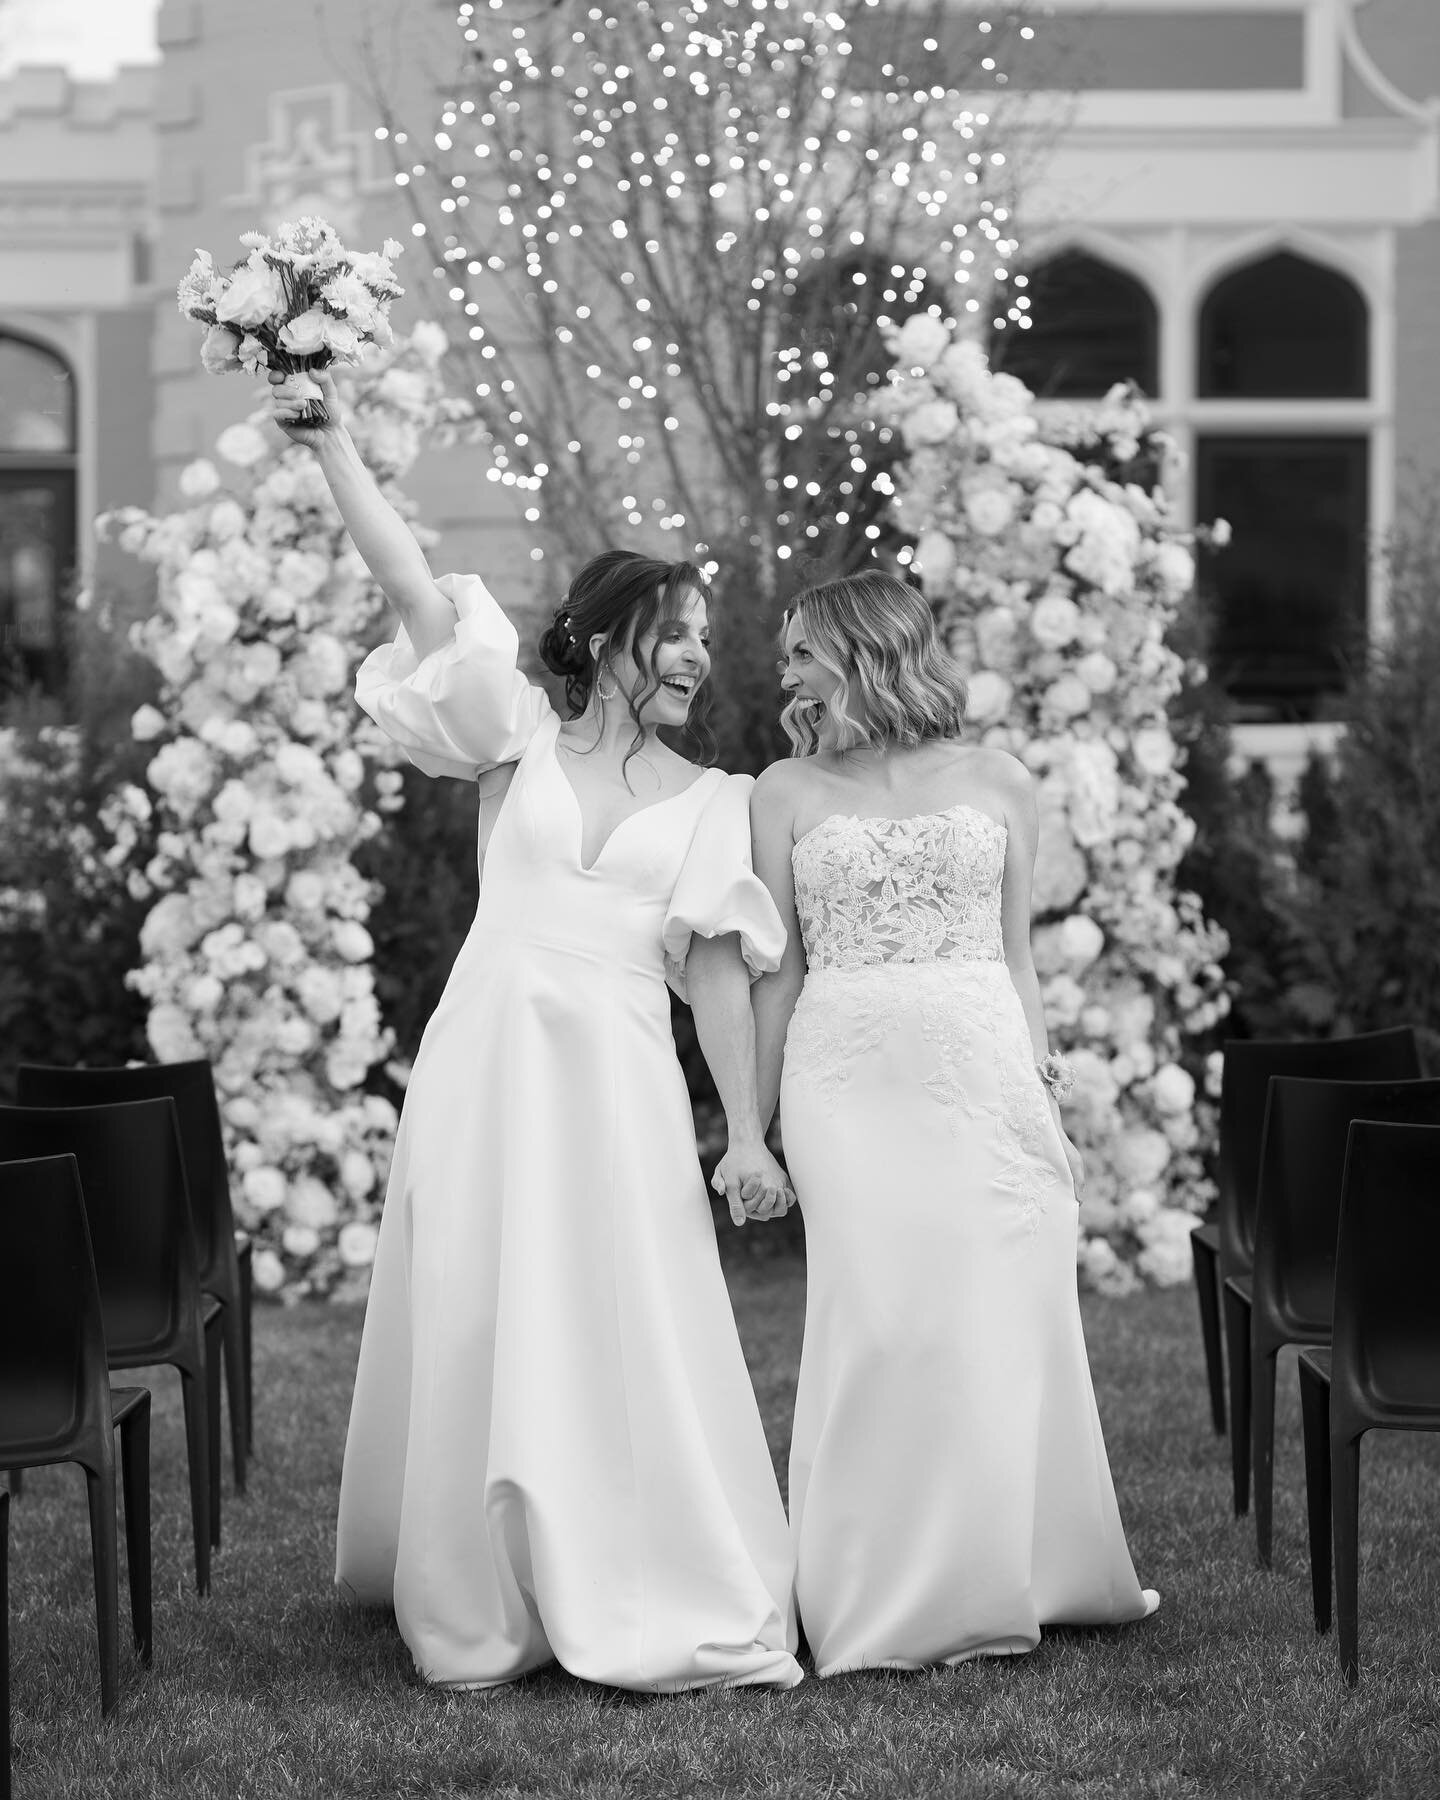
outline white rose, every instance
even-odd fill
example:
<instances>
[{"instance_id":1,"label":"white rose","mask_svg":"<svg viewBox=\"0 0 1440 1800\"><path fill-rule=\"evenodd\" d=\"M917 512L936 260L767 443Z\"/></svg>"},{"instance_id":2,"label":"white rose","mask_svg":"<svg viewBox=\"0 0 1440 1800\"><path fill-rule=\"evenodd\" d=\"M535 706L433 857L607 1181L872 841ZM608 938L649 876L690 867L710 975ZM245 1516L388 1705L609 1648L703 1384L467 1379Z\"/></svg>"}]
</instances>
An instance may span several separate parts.
<instances>
[{"instance_id":1,"label":"white rose","mask_svg":"<svg viewBox=\"0 0 1440 1800\"><path fill-rule=\"evenodd\" d=\"M352 1149L345 1152L340 1161L340 1180L346 1194L353 1200L362 1200L370 1194L376 1184L376 1172L371 1158L362 1151Z\"/></svg>"},{"instance_id":2,"label":"white rose","mask_svg":"<svg viewBox=\"0 0 1440 1800\"><path fill-rule=\"evenodd\" d=\"M310 1018L320 1025L332 1024L340 1015L344 1002L343 995L338 977L333 970L316 965L304 970L295 985L298 996Z\"/></svg>"},{"instance_id":3,"label":"white rose","mask_svg":"<svg viewBox=\"0 0 1440 1800\"><path fill-rule=\"evenodd\" d=\"M134 739L139 742L146 742L151 740L167 728L167 722L164 716L157 708L147 703L139 707L131 717L131 732Z\"/></svg>"},{"instance_id":4,"label":"white rose","mask_svg":"<svg viewBox=\"0 0 1440 1800\"><path fill-rule=\"evenodd\" d=\"M330 573L331 566L329 560L314 552L289 549L281 557L276 574L278 584L292 598L302 600L312 598L324 584Z\"/></svg>"},{"instance_id":5,"label":"white rose","mask_svg":"<svg viewBox=\"0 0 1440 1800\"><path fill-rule=\"evenodd\" d=\"M1136 764L1147 775L1157 777L1169 772L1175 763L1175 743L1167 727L1161 726L1148 726L1136 732L1132 740L1132 750Z\"/></svg>"},{"instance_id":6,"label":"white rose","mask_svg":"<svg viewBox=\"0 0 1440 1800\"><path fill-rule=\"evenodd\" d=\"M151 1007L146 1026L148 1039L158 1061L165 1062L194 1060L205 1053L193 1030L190 1020L179 1006L165 1001Z\"/></svg>"},{"instance_id":7,"label":"white rose","mask_svg":"<svg viewBox=\"0 0 1440 1800\"><path fill-rule=\"evenodd\" d=\"M1013 691L1011 684L1005 676L991 669L980 669L967 682L968 696L967 717L970 722L983 726L1004 717L1012 699Z\"/></svg>"},{"instance_id":8,"label":"white rose","mask_svg":"<svg viewBox=\"0 0 1440 1800\"><path fill-rule=\"evenodd\" d=\"M947 400L934 399L924 402L902 419L902 432L908 444L921 447L946 443L955 436L959 428L959 414L953 403Z\"/></svg>"},{"instance_id":9,"label":"white rose","mask_svg":"<svg viewBox=\"0 0 1440 1800\"><path fill-rule=\"evenodd\" d=\"M1066 720L1080 716L1089 711L1092 703L1092 692L1074 672L1066 672L1047 688L1043 696L1043 703L1055 716Z\"/></svg>"},{"instance_id":10,"label":"white rose","mask_svg":"<svg viewBox=\"0 0 1440 1800\"><path fill-rule=\"evenodd\" d=\"M1033 905L1037 914L1051 913L1070 908L1084 891L1088 883L1088 865L1062 815L1043 810L1033 877Z\"/></svg>"},{"instance_id":11,"label":"white rose","mask_svg":"<svg viewBox=\"0 0 1440 1800\"><path fill-rule=\"evenodd\" d=\"M1112 659L1101 650L1093 650L1080 659L1076 666L1075 672L1092 694L1103 695L1112 691L1118 680L1118 671Z\"/></svg>"},{"instance_id":12,"label":"white rose","mask_svg":"<svg viewBox=\"0 0 1440 1800\"><path fill-rule=\"evenodd\" d=\"M216 450L223 459L239 467L249 467L262 460L269 454L269 444L259 428L248 423L238 423L225 428L216 440Z\"/></svg>"},{"instance_id":13,"label":"white rose","mask_svg":"<svg viewBox=\"0 0 1440 1800\"><path fill-rule=\"evenodd\" d=\"M1029 625L1031 634L1043 649L1052 650L1062 649L1074 641L1080 625L1081 617L1080 610L1073 600L1061 594L1046 594L1037 601L1030 614Z\"/></svg>"},{"instance_id":14,"label":"white rose","mask_svg":"<svg viewBox=\"0 0 1440 1800\"><path fill-rule=\"evenodd\" d=\"M275 1027L274 1040L278 1049L287 1057L298 1058L307 1054L315 1045L316 1033L312 1025L306 1020L298 1016L292 1016L283 1020Z\"/></svg>"},{"instance_id":15,"label":"white rose","mask_svg":"<svg viewBox=\"0 0 1440 1800\"><path fill-rule=\"evenodd\" d=\"M198 458L185 465L178 478L178 485L181 495L187 499L201 499L214 492L220 485L220 476L213 463L204 458Z\"/></svg>"},{"instance_id":16,"label":"white rose","mask_svg":"<svg viewBox=\"0 0 1440 1800\"><path fill-rule=\"evenodd\" d=\"M314 1176L301 1176L291 1185L286 1204L287 1217L292 1223L310 1227L317 1231L324 1231L336 1223L339 1211L337 1202L327 1186Z\"/></svg>"},{"instance_id":17,"label":"white rose","mask_svg":"<svg viewBox=\"0 0 1440 1800\"><path fill-rule=\"evenodd\" d=\"M324 905L326 892L324 878L314 870L302 869L295 872L288 881L285 895L287 908L299 912L310 912L318 910Z\"/></svg>"},{"instance_id":18,"label":"white rose","mask_svg":"<svg viewBox=\"0 0 1440 1800\"><path fill-rule=\"evenodd\" d=\"M422 319L413 327L409 339L411 349L422 361L431 366L437 365L448 348L448 338L442 327L432 321Z\"/></svg>"},{"instance_id":19,"label":"white rose","mask_svg":"<svg viewBox=\"0 0 1440 1800\"><path fill-rule=\"evenodd\" d=\"M1167 1063L1158 1068L1151 1081L1150 1088L1155 1106L1160 1113L1168 1115L1184 1115L1192 1109L1195 1098L1195 1084L1188 1072L1175 1063Z\"/></svg>"},{"instance_id":20,"label":"white rose","mask_svg":"<svg viewBox=\"0 0 1440 1800\"><path fill-rule=\"evenodd\" d=\"M1019 628L1016 617L1009 609L1001 607L983 612L974 624L976 646L981 661L987 667L1003 670L1010 666L1016 656L1016 642Z\"/></svg>"},{"instance_id":21,"label":"white rose","mask_svg":"<svg viewBox=\"0 0 1440 1800\"><path fill-rule=\"evenodd\" d=\"M284 1204L287 1187L286 1178L280 1170L272 1166L264 1165L250 1169L243 1178L242 1191L246 1201L256 1214L266 1214L276 1210Z\"/></svg>"},{"instance_id":22,"label":"white rose","mask_svg":"<svg viewBox=\"0 0 1440 1800\"><path fill-rule=\"evenodd\" d=\"M252 1272L255 1286L261 1291L267 1293L276 1293L285 1285L286 1273L283 1262L273 1250L263 1247L253 1253Z\"/></svg>"},{"instance_id":23,"label":"white rose","mask_svg":"<svg viewBox=\"0 0 1440 1800\"><path fill-rule=\"evenodd\" d=\"M348 1045L336 1045L330 1050L326 1058L326 1077L331 1086L343 1092L356 1087L364 1080L371 1061L362 1051Z\"/></svg>"},{"instance_id":24,"label":"white rose","mask_svg":"<svg viewBox=\"0 0 1440 1800\"><path fill-rule=\"evenodd\" d=\"M185 987L185 1001L192 1014L205 1014L211 1012L218 1006L224 995L224 986L214 975L203 973L190 978Z\"/></svg>"},{"instance_id":25,"label":"white rose","mask_svg":"<svg viewBox=\"0 0 1440 1800\"><path fill-rule=\"evenodd\" d=\"M1150 1187L1160 1180L1170 1160L1171 1146L1162 1133L1148 1128L1133 1128L1121 1133L1112 1149L1112 1162L1117 1175L1123 1181L1138 1187Z\"/></svg>"},{"instance_id":26,"label":"white rose","mask_svg":"<svg viewBox=\"0 0 1440 1800\"><path fill-rule=\"evenodd\" d=\"M377 1227L366 1221L351 1221L341 1228L338 1237L338 1251L342 1263L348 1268L364 1268L373 1264L378 1238Z\"/></svg>"},{"instance_id":27,"label":"white rose","mask_svg":"<svg viewBox=\"0 0 1440 1800\"><path fill-rule=\"evenodd\" d=\"M234 272L224 293L216 304L217 319L247 329L264 324L284 309L284 294L278 273L264 261L263 254L257 250L243 267Z\"/></svg>"},{"instance_id":28,"label":"white rose","mask_svg":"<svg viewBox=\"0 0 1440 1800\"><path fill-rule=\"evenodd\" d=\"M365 772L364 762L358 751L347 747L335 753L331 759L331 774L338 787L349 793L353 793L363 783Z\"/></svg>"},{"instance_id":29,"label":"white rose","mask_svg":"<svg viewBox=\"0 0 1440 1800\"><path fill-rule=\"evenodd\" d=\"M332 927L331 936L333 945L338 955L348 962L356 963L368 961L373 955L374 949L373 939L365 926L354 920L337 920Z\"/></svg>"},{"instance_id":30,"label":"white rose","mask_svg":"<svg viewBox=\"0 0 1440 1800\"><path fill-rule=\"evenodd\" d=\"M232 893L232 904L237 917L247 921L259 919L265 911L267 896L265 886L254 874L243 872L234 881Z\"/></svg>"},{"instance_id":31,"label":"white rose","mask_svg":"<svg viewBox=\"0 0 1440 1800\"><path fill-rule=\"evenodd\" d=\"M1084 914L1071 914L1059 926L1061 950L1072 973L1077 975L1092 964L1103 951L1105 940L1103 930L1094 920Z\"/></svg>"},{"instance_id":32,"label":"white rose","mask_svg":"<svg viewBox=\"0 0 1440 1800\"><path fill-rule=\"evenodd\" d=\"M291 1224L283 1230L281 1242L286 1254L298 1260L306 1260L318 1250L321 1240L319 1232L308 1225Z\"/></svg>"},{"instance_id":33,"label":"white rose","mask_svg":"<svg viewBox=\"0 0 1440 1800\"><path fill-rule=\"evenodd\" d=\"M916 547L915 564L918 571L928 584L943 584L953 570L955 563L954 547L944 533L936 529L929 529L922 534Z\"/></svg>"},{"instance_id":34,"label":"white rose","mask_svg":"<svg viewBox=\"0 0 1440 1800\"><path fill-rule=\"evenodd\" d=\"M249 822L248 838L251 851L258 859L281 858L292 846L292 835L289 825L273 812L262 811L255 814Z\"/></svg>"},{"instance_id":35,"label":"white rose","mask_svg":"<svg viewBox=\"0 0 1440 1800\"><path fill-rule=\"evenodd\" d=\"M321 307L313 307L290 320L279 330L279 343L295 355L314 355L324 348L326 343L326 326L329 316Z\"/></svg>"},{"instance_id":36,"label":"white rose","mask_svg":"<svg viewBox=\"0 0 1440 1800\"><path fill-rule=\"evenodd\" d=\"M895 361L903 367L927 369L944 354L950 345L951 337L949 329L931 313L917 313L908 317L895 335L892 346Z\"/></svg>"},{"instance_id":37,"label":"white rose","mask_svg":"<svg viewBox=\"0 0 1440 1800\"><path fill-rule=\"evenodd\" d=\"M984 485L966 493L964 503L967 521L977 535L985 537L999 536L1009 526L1015 514L1015 498L1010 491L991 485Z\"/></svg>"},{"instance_id":38,"label":"white rose","mask_svg":"<svg viewBox=\"0 0 1440 1800\"><path fill-rule=\"evenodd\" d=\"M209 373L223 373L238 369L242 366L239 354L239 338L226 324L218 323L208 328L201 343L200 354L203 368Z\"/></svg>"},{"instance_id":39,"label":"white rose","mask_svg":"<svg viewBox=\"0 0 1440 1800\"><path fill-rule=\"evenodd\" d=\"M1195 570L1193 557L1183 545L1173 540L1166 540L1156 549L1152 566L1159 581L1173 595L1182 596L1188 593L1194 584Z\"/></svg>"},{"instance_id":40,"label":"white rose","mask_svg":"<svg viewBox=\"0 0 1440 1800\"><path fill-rule=\"evenodd\" d=\"M212 505L207 521L207 527L211 537L218 542L227 542L237 536L245 529L246 517L244 510L236 500L227 496L217 501Z\"/></svg>"},{"instance_id":41,"label":"white rose","mask_svg":"<svg viewBox=\"0 0 1440 1800\"><path fill-rule=\"evenodd\" d=\"M1189 1240L1199 1220L1179 1208L1161 1207L1153 1216L1139 1225L1136 1231L1144 1246L1136 1261L1137 1270L1158 1286L1179 1286L1189 1281L1193 1273L1193 1254Z\"/></svg>"}]
</instances>

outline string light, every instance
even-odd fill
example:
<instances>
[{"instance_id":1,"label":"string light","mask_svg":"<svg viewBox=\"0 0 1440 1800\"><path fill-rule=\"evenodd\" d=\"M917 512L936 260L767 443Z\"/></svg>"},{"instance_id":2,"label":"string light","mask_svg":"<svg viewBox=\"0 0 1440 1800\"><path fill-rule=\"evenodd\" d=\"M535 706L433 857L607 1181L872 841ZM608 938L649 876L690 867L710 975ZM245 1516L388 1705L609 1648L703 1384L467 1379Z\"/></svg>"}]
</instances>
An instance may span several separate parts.
<instances>
[{"instance_id":1,"label":"string light","mask_svg":"<svg viewBox=\"0 0 1440 1800\"><path fill-rule=\"evenodd\" d=\"M589 547L613 537L617 521L666 533L697 558L734 531L782 563L830 531L873 546L895 444L855 403L888 367L879 328L922 309L953 323L986 308L999 328L1030 323L1006 204L1010 171L992 116L974 97L1005 85L1004 63L1035 35L1005 8L982 20L937 1L899 13L872 0L633 0L560 9L541 0L466 0L456 17L466 74L445 97L422 162L393 123L380 127L441 293L466 321L453 355L466 366L491 455L488 479L527 495L525 517Z\"/></svg>"}]
</instances>

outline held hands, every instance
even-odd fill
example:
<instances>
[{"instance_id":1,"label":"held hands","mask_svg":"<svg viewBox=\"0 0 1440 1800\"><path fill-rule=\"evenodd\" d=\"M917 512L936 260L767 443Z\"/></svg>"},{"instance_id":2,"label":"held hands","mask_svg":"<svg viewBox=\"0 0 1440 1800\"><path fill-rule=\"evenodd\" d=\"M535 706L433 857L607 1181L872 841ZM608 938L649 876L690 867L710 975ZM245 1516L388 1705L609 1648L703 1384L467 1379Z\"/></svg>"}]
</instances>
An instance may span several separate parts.
<instances>
[{"instance_id":1,"label":"held hands","mask_svg":"<svg viewBox=\"0 0 1440 1800\"><path fill-rule=\"evenodd\" d=\"M783 1170L763 1143L732 1142L717 1167L711 1183L714 1192L726 1196L733 1224L742 1227L748 1218L767 1220L780 1217L794 1204L795 1197Z\"/></svg>"},{"instance_id":2,"label":"held hands","mask_svg":"<svg viewBox=\"0 0 1440 1800\"><path fill-rule=\"evenodd\" d=\"M317 450L329 434L339 431L343 424L343 412L333 377L325 370L308 370L302 375L285 375L271 368L266 376L271 388L272 415L276 424L292 442ZM300 391L302 386L309 391L318 386L328 418L326 423L318 425L299 425L294 422L307 405L307 394Z\"/></svg>"}]
</instances>

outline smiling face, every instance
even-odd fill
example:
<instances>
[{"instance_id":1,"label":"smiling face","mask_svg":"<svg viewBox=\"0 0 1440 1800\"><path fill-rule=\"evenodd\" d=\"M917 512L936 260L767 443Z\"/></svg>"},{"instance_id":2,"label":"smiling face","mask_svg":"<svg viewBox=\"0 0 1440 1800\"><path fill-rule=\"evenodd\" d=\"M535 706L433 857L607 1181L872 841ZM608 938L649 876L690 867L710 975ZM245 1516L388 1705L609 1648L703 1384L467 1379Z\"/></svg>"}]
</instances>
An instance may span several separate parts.
<instances>
[{"instance_id":1,"label":"smiling face","mask_svg":"<svg viewBox=\"0 0 1440 1800\"><path fill-rule=\"evenodd\" d=\"M639 717L646 725L684 726L694 697L710 672L710 630L705 595L693 590L683 598L677 611L640 635L629 648L617 648L609 661L621 693L643 694L658 677L659 688L640 705Z\"/></svg>"},{"instance_id":2,"label":"smiling face","mask_svg":"<svg viewBox=\"0 0 1440 1800\"><path fill-rule=\"evenodd\" d=\"M834 748L839 734L831 711L843 685L840 674L820 659L807 639L803 616L794 611L786 622L780 664L781 685L797 723L814 735L817 750Z\"/></svg>"}]
</instances>

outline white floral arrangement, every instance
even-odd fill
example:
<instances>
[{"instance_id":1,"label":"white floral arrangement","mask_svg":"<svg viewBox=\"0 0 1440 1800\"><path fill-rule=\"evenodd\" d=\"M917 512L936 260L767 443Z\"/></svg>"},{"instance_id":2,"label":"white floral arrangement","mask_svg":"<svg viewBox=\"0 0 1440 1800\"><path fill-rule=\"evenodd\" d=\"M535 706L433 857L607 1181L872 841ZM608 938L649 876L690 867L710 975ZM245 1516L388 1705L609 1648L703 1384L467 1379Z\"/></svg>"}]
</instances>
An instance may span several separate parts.
<instances>
[{"instance_id":1,"label":"white floral arrangement","mask_svg":"<svg viewBox=\"0 0 1440 1800\"><path fill-rule=\"evenodd\" d=\"M309 216L281 224L273 236L247 231L238 241L250 253L227 273L217 268L209 252L201 249L176 290L180 313L208 327L201 346L201 359L208 372L278 370L288 377L281 391L307 403L298 423L320 424L325 417L320 388L307 371L357 361L368 346L392 342L389 305L405 291L395 280L392 264L403 248L397 240L387 239L381 252L349 252L325 220Z\"/></svg>"},{"instance_id":2,"label":"white floral arrangement","mask_svg":"<svg viewBox=\"0 0 1440 1800\"><path fill-rule=\"evenodd\" d=\"M353 855L400 803L399 753L353 705L354 669L383 630L383 599L349 540L313 455L283 441L260 411L220 433L216 458L191 461L179 478L184 507L160 517L127 507L100 520L101 531L159 569L158 608L132 635L162 676L158 705L140 707L131 723L135 739L154 745L144 789L121 787L106 804L115 826L155 813L155 854L127 872L132 895L153 901L141 931L142 964L128 979L149 1000L148 1041L160 1061L207 1056L215 1067L238 1220L258 1237L253 1270L260 1290L284 1297L365 1292L397 1116L389 1098L365 1091L368 1077L392 1055L375 996L367 919L378 894L356 869ZM446 341L438 326L418 324L407 339L343 379L349 426L369 466L402 510L394 485L435 427L465 410L443 397L439 368Z\"/></svg>"},{"instance_id":3,"label":"white floral arrangement","mask_svg":"<svg viewBox=\"0 0 1440 1800\"><path fill-rule=\"evenodd\" d=\"M1195 829L1180 803L1185 781L1166 709L1186 679L1204 679L1166 644L1167 631L1195 580L1191 540L1172 527L1164 491L1147 474L1171 452L1137 395L1121 386L1094 407L1041 405L1019 379L990 371L983 350L929 315L915 315L891 335L896 368L873 406L904 443L892 516L915 542L914 565L970 682L969 722L981 740L1016 753L1036 776L1040 821L1032 939L1048 1024L1075 1073L1065 1121L1086 1159L1080 1268L1089 1286L1123 1294L1143 1278L1169 1285L1191 1277L1190 1231L1213 1197L1202 1154L1214 1135L1214 1106L1185 1062L1201 1067L1194 1041L1225 1017L1229 1003L1221 962L1229 942L1173 877ZM1214 543L1228 535L1222 521L1209 529Z\"/></svg>"}]
</instances>

